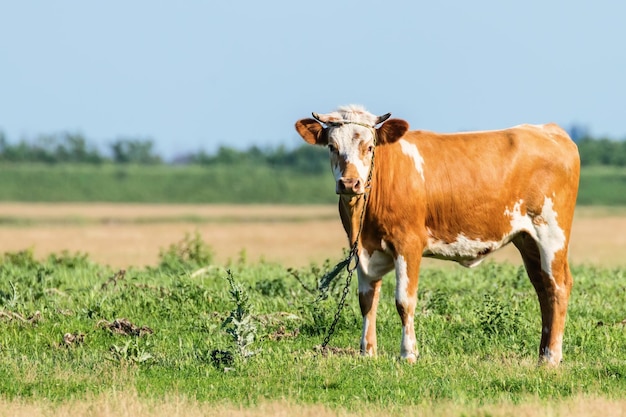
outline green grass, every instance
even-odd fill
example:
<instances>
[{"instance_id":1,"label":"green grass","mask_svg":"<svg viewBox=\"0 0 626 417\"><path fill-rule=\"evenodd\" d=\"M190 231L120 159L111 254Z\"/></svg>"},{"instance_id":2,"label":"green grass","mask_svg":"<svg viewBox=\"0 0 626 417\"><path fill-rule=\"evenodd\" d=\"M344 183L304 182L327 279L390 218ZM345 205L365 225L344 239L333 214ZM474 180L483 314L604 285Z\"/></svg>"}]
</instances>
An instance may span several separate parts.
<instances>
[{"instance_id":1,"label":"green grass","mask_svg":"<svg viewBox=\"0 0 626 417\"><path fill-rule=\"evenodd\" d=\"M266 165L242 164L236 165L185 166L149 165L99 165L63 164L56 165L34 164L1 164L0 169L0 201L75 202L126 202L149 203L260 203L283 204L323 204L336 202L331 171L321 174L305 174L287 169L274 169ZM584 167L581 176L578 205L626 206L626 167Z\"/></svg>"},{"instance_id":2,"label":"green grass","mask_svg":"<svg viewBox=\"0 0 626 417\"><path fill-rule=\"evenodd\" d=\"M62 164L57 165L35 164L1 164L0 169L0 201L49 202L93 202L182 203L275 203L301 204L306 203L334 203L336 199L330 172L320 175L309 175L282 169L273 169L267 166L243 165L234 166L218 165L206 166L128 165L105 164L101 165Z\"/></svg>"},{"instance_id":3,"label":"green grass","mask_svg":"<svg viewBox=\"0 0 626 417\"><path fill-rule=\"evenodd\" d=\"M626 205L626 167L601 166L585 167L581 172L578 200L577 201L579 205L593 205L616 206L622 206Z\"/></svg>"},{"instance_id":4,"label":"green grass","mask_svg":"<svg viewBox=\"0 0 626 417\"><path fill-rule=\"evenodd\" d=\"M211 250L196 237L186 239L164 251L158 266L121 272L91 262L85 255L60 254L37 262L28 251L4 255L0 265L0 393L4 399L48 400L57 403L112 392L137 392L143 399L181 396L216 405L233 404L253 406L262 402L287 399L294 404L320 403L357 412L374 409L399 412L407 407L443 404L478 405L573 398L582 394L617 399L626 396L626 271L580 266L573 269L575 279L564 342L564 363L556 370L536 367L540 328L539 309L535 294L523 270L507 264L488 263L476 269L425 269L421 277L416 330L421 357L413 367L399 360L400 326L393 299L394 283L391 275L385 278L379 313L379 357L372 359L357 355L361 323L355 283L330 344L335 353L325 357L315 353L333 316L341 282L331 291L332 297L320 303L281 265L240 261L224 266L215 266L193 274L211 261ZM241 334L252 333L247 358L241 356L233 337L234 323L229 317L237 317ZM313 288L322 267L314 266L297 271L304 283ZM116 319L127 319L138 335L121 334L110 330ZM231 269L234 284L249 301L237 303L225 269ZM64 342L65 333L77 338L72 342Z\"/></svg>"}]
</instances>

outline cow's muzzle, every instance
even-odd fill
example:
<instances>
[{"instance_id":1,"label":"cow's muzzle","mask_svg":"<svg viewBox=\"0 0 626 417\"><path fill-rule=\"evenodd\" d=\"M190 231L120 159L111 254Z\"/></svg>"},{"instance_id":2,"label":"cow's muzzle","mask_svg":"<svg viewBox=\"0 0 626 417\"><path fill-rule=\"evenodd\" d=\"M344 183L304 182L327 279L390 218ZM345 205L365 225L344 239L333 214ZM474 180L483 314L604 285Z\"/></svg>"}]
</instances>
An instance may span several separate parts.
<instances>
[{"instance_id":1,"label":"cow's muzzle","mask_svg":"<svg viewBox=\"0 0 626 417\"><path fill-rule=\"evenodd\" d=\"M353 178L341 177L336 184L336 193L342 195L353 195L364 194L365 190L364 183L360 178Z\"/></svg>"}]
</instances>

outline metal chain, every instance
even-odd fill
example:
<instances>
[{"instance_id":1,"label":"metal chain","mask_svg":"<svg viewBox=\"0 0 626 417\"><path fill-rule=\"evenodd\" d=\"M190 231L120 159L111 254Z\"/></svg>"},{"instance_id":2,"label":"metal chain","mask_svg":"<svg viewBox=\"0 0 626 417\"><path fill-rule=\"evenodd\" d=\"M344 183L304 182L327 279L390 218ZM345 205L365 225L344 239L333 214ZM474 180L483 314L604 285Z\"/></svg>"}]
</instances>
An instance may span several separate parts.
<instances>
[{"instance_id":1,"label":"metal chain","mask_svg":"<svg viewBox=\"0 0 626 417\"><path fill-rule=\"evenodd\" d=\"M333 320L329 328L321 346L322 353L326 349L332 335L339 320L349 292L353 273L356 269L359 261L358 254L358 244L355 242L347 259L347 264L346 269L348 273L346 279L346 283L342 292L342 295L338 303L338 307ZM356 261L352 267L351 263L355 257Z\"/></svg>"},{"instance_id":2,"label":"metal chain","mask_svg":"<svg viewBox=\"0 0 626 417\"><path fill-rule=\"evenodd\" d=\"M363 196L363 206L359 221L359 228L355 240L348 256L343 262L346 262L346 270L348 274L346 278L346 282L340 299L338 303L338 307L333 320L329 328L321 346L321 352L325 351L330 340L335 331L336 326L338 322L350 289L351 280L354 272L357 268L359 263L358 246L359 241L363 226L365 212L369 193L367 190ZM371 181L374 168L374 150L372 150L372 159L366 187L371 187ZM376 132L373 128L374 140L374 144L376 145ZM353 263L352 265L353 260L357 260Z\"/></svg>"}]
</instances>

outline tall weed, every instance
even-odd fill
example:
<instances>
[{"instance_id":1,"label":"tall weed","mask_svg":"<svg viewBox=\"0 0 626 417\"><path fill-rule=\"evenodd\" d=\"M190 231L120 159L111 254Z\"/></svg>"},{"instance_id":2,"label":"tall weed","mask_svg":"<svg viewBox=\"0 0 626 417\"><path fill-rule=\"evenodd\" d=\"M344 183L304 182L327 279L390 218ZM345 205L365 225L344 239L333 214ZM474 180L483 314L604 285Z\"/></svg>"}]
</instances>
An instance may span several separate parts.
<instances>
[{"instance_id":1,"label":"tall weed","mask_svg":"<svg viewBox=\"0 0 626 417\"><path fill-rule=\"evenodd\" d=\"M230 270L227 273L227 278L230 288L229 294L235 305L228 316L223 322L222 327L231 337L231 341L236 351L241 358L246 359L259 352L251 348L257 336L257 327L254 319L251 313L251 306L248 295L241 285L235 282L234 278Z\"/></svg>"}]
</instances>

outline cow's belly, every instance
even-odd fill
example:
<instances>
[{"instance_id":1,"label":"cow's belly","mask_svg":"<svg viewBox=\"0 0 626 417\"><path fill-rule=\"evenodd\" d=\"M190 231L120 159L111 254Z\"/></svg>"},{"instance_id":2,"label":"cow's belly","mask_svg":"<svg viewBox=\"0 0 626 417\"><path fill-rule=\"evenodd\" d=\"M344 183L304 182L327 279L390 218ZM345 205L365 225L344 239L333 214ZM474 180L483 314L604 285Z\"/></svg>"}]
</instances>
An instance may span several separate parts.
<instances>
[{"instance_id":1,"label":"cow's belly","mask_svg":"<svg viewBox=\"0 0 626 417\"><path fill-rule=\"evenodd\" d=\"M486 258L490 254L509 243L512 239L512 235L508 236L498 241L494 241L468 238L462 234L458 234L455 241L447 242L430 237L427 242L427 245L422 256L446 260L450 260L455 261L466 267L472 267L476 266Z\"/></svg>"}]
</instances>

